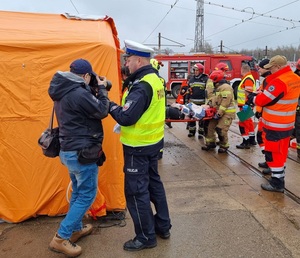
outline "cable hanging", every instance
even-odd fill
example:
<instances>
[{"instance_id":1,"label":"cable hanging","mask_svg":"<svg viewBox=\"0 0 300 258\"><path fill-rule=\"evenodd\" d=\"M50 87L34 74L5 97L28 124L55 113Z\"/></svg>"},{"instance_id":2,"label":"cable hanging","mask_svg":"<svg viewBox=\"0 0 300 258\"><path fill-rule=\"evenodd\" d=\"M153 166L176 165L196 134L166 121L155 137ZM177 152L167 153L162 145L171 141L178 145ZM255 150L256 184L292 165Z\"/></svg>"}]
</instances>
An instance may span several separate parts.
<instances>
[{"instance_id":1,"label":"cable hanging","mask_svg":"<svg viewBox=\"0 0 300 258\"><path fill-rule=\"evenodd\" d=\"M180 0L176 0L174 4L170 6L172 7L170 9L158 24L148 36L143 42L144 43L146 42L144 41L148 41L147 40L153 33L158 27L170 12L178 2Z\"/></svg>"}]
</instances>

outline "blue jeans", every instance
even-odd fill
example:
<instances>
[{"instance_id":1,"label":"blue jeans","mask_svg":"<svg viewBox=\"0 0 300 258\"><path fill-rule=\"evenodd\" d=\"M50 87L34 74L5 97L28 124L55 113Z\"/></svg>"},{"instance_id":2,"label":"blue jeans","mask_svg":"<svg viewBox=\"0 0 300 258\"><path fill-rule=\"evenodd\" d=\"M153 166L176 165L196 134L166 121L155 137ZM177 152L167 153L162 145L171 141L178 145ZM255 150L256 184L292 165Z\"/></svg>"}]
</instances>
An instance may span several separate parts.
<instances>
[{"instance_id":1,"label":"blue jeans","mask_svg":"<svg viewBox=\"0 0 300 258\"><path fill-rule=\"evenodd\" d=\"M77 155L77 151L60 151L60 157L61 161L68 169L71 181L72 181L72 193L69 210L66 216L62 221L58 230L58 235L64 239L69 239L73 233L82 229L82 219L86 212L94 201L97 193L98 177L98 167L96 163L83 165L78 162Z\"/></svg>"}]
</instances>

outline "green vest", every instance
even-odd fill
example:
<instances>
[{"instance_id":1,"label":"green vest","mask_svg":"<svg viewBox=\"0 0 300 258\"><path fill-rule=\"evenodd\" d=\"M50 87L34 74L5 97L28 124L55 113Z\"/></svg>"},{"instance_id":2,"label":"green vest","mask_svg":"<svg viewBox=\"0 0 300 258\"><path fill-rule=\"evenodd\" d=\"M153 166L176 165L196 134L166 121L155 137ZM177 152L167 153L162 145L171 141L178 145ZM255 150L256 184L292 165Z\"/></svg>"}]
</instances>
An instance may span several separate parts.
<instances>
[{"instance_id":1,"label":"green vest","mask_svg":"<svg viewBox=\"0 0 300 258\"><path fill-rule=\"evenodd\" d=\"M136 147L152 145L160 141L164 136L165 110L165 93L163 84L159 77L155 73L151 73L144 76L140 81L144 81L150 84L151 88L152 86L153 94L152 99L148 108L142 115L138 121L134 125L128 126L121 126L121 134L120 139L123 144L129 146ZM123 106L125 104L125 100L131 89L124 93L122 101Z\"/></svg>"},{"instance_id":2,"label":"green vest","mask_svg":"<svg viewBox=\"0 0 300 258\"><path fill-rule=\"evenodd\" d=\"M246 99L245 90L241 88L241 87L246 79L250 79L254 82L253 87L253 91L255 91L256 90L255 81L254 77L251 75L249 75L245 77L240 83L238 87L237 94L237 100L238 106L245 105Z\"/></svg>"}]
</instances>

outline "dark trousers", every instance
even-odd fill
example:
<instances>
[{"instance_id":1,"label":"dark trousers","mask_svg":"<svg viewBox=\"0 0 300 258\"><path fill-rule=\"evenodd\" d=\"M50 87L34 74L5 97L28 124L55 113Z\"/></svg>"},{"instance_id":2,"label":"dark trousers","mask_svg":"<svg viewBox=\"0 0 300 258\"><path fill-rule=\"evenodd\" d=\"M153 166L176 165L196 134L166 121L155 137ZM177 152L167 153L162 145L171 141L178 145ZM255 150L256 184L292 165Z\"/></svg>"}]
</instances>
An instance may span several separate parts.
<instances>
[{"instance_id":1,"label":"dark trousers","mask_svg":"<svg viewBox=\"0 0 300 258\"><path fill-rule=\"evenodd\" d=\"M163 143L162 141L157 144L145 147L129 147L123 145L124 155L125 191L125 195L129 212L133 220L136 237L139 241L145 244L152 244L156 242L156 232L165 232L169 230L171 226L167 201L164 187L162 182L158 173L158 155L161 148L162 148ZM153 203L157 214L154 215L151 207L151 202Z\"/></svg>"}]
</instances>

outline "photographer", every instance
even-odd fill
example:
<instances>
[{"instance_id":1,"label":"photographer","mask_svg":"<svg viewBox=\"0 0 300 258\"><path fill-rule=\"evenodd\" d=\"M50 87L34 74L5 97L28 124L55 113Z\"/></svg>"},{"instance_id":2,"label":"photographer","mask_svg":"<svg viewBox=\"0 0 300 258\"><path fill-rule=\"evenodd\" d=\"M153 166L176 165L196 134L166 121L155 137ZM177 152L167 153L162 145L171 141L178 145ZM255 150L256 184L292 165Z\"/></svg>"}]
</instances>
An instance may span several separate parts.
<instances>
[{"instance_id":1,"label":"photographer","mask_svg":"<svg viewBox=\"0 0 300 258\"><path fill-rule=\"evenodd\" d=\"M64 72L58 71L52 78L48 92L54 103L55 111L59 127L59 136L61 148L60 153L60 157L61 161L68 169L73 189L68 213L62 221L58 230L49 245L50 249L74 257L81 254L81 247L74 243L81 237L92 233L92 224L82 225L82 218L94 201L97 192L98 174L98 166L104 162L105 158L102 148L103 136L103 129L101 120L108 116L109 102L107 90L112 85L103 77L99 78L93 71L91 64L86 60L82 59L78 59L70 64L70 72Z\"/></svg>"}]
</instances>

